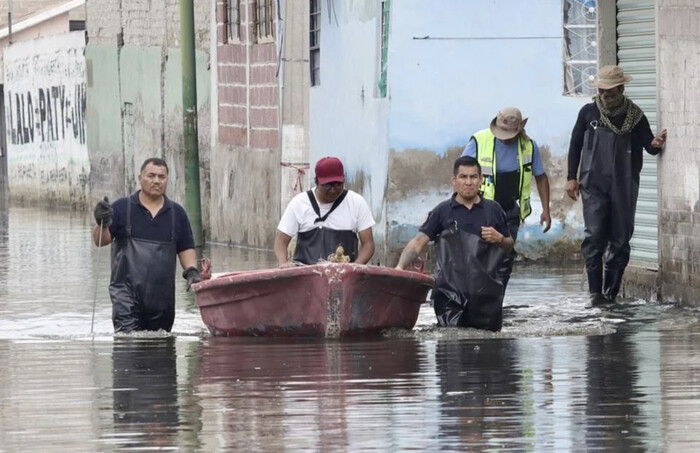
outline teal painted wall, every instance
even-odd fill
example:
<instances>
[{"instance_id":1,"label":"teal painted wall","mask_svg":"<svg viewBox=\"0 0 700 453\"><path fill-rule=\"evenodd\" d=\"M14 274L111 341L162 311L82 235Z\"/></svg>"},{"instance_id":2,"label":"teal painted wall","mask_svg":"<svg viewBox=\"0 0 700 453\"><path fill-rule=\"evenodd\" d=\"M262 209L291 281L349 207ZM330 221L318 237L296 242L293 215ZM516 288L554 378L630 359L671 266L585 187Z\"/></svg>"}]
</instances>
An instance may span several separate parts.
<instances>
[{"instance_id":1,"label":"teal painted wall","mask_svg":"<svg viewBox=\"0 0 700 453\"><path fill-rule=\"evenodd\" d=\"M157 47L130 47L124 46L120 54L120 78L121 100L123 111L123 131L126 186L130 192L138 188L138 175L141 163L146 159L153 156L162 157L162 150L163 145L162 132L163 121L162 116L161 55L161 49Z\"/></svg>"},{"instance_id":2,"label":"teal painted wall","mask_svg":"<svg viewBox=\"0 0 700 453\"><path fill-rule=\"evenodd\" d=\"M88 152L91 165L90 184L92 199L106 195L113 199L117 194L123 193L124 165L122 146L121 112L119 90L118 49L114 46L87 46L85 51L87 72L87 88L86 123Z\"/></svg>"},{"instance_id":3,"label":"teal painted wall","mask_svg":"<svg viewBox=\"0 0 700 453\"><path fill-rule=\"evenodd\" d=\"M88 46L86 53L89 68L87 109L88 115L88 151L95 170L91 176L95 199L104 195L114 198L128 194L138 188L138 174L142 163L146 158L155 156L164 158L169 165L170 173L168 196L179 202L184 201L184 151L183 147L181 58L179 48L171 48L166 51L160 47L123 46L120 50L114 46ZM203 200L208 194L208 179L210 78L207 53L199 50L196 55L199 145L200 159L203 163L201 191ZM203 219L208 219L207 203L203 203Z\"/></svg>"}]
</instances>

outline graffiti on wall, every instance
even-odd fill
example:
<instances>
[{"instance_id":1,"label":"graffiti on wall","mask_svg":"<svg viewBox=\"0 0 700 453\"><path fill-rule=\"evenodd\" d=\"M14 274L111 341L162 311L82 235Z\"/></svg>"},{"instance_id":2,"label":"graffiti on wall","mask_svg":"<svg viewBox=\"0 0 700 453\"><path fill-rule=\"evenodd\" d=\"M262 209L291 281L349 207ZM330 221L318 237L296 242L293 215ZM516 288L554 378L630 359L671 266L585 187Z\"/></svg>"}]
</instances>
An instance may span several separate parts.
<instances>
[{"instance_id":1,"label":"graffiti on wall","mask_svg":"<svg viewBox=\"0 0 700 453\"><path fill-rule=\"evenodd\" d=\"M8 178L11 196L31 202L74 205L82 203L87 197L87 182L90 168L86 140L86 109L85 40L83 32L73 32L13 44L5 50L4 61L5 107L4 116L6 127Z\"/></svg>"},{"instance_id":2,"label":"graffiti on wall","mask_svg":"<svg viewBox=\"0 0 700 453\"><path fill-rule=\"evenodd\" d=\"M30 91L19 93L7 92L6 109L7 139L13 145L19 145L66 140L66 135L71 136L80 144L85 144L85 120L86 98L85 83L79 83L72 86L63 85L47 87L39 87L35 92Z\"/></svg>"}]
</instances>

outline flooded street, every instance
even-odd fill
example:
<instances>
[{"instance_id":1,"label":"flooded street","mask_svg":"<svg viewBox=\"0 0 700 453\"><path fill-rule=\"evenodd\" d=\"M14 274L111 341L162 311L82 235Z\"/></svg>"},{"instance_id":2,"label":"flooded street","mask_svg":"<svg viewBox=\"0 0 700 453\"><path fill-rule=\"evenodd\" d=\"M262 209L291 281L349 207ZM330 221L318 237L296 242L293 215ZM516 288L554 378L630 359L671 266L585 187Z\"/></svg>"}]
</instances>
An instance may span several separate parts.
<instances>
[{"instance_id":1,"label":"flooded street","mask_svg":"<svg viewBox=\"0 0 700 453\"><path fill-rule=\"evenodd\" d=\"M506 295L503 332L435 328L433 308L425 303L414 331L392 331L379 338L342 340L210 337L183 279L177 279L177 313L172 335L155 333L114 336L107 287L109 279L109 248L98 249L91 244L89 216L30 208L0 209L0 452L29 451L55 452L134 451L382 451L650 451L691 452L700 448L700 311L627 299L611 308L589 308L581 286L581 267L561 268L517 265ZM212 260L214 272L272 267L273 252L209 245L203 253Z\"/></svg>"}]
</instances>

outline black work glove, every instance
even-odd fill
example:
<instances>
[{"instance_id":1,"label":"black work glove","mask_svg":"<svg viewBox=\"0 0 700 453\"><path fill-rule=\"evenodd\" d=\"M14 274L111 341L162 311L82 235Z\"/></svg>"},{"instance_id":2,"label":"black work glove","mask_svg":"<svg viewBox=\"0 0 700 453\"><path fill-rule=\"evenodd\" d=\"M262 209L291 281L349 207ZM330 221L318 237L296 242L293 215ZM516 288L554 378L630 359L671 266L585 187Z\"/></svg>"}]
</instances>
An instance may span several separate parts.
<instances>
[{"instance_id":1,"label":"black work glove","mask_svg":"<svg viewBox=\"0 0 700 453\"><path fill-rule=\"evenodd\" d=\"M182 275L187 281L187 291L189 291L193 283L201 282L201 273L195 266L191 266L184 270Z\"/></svg>"},{"instance_id":2,"label":"black work glove","mask_svg":"<svg viewBox=\"0 0 700 453\"><path fill-rule=\"evenodd\" d=\"M113 209L109 202L108 198L105 195L104 199L98 202L94 209L94 216L97 223L103 227L108 227L112 224L113 216Z\"/></svg>"}]
</instances>

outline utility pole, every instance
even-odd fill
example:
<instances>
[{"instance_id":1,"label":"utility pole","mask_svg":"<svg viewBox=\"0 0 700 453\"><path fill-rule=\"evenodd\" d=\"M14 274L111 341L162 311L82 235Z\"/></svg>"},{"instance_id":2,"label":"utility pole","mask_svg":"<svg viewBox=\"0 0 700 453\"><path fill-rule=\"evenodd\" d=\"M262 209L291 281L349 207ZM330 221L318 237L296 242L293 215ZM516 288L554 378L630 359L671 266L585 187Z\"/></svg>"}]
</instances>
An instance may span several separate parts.
<instances>
[{"instance_id":1,"label":"utility pole","mask_svg":"<svg viewBox=\"0 0 700 453\"><path fill-rule=\"evenodd\" d=\"M202 227L199 168L197 117L196 68L194 34L194 21L193 0L180 0L181 40L183 120L183 138L185 150L185 206L192 228L196 247L204 245Z\"/></svg>"},{"instance_id":2,"label":"utility pole","mask_svg":"<svg viewBox=\"0 0 700 453\"><path fill-rule=\"evenodd\" d=\"M8 0L8 44L12 44L12 0Z\"/></svg>"}]
</instances>

